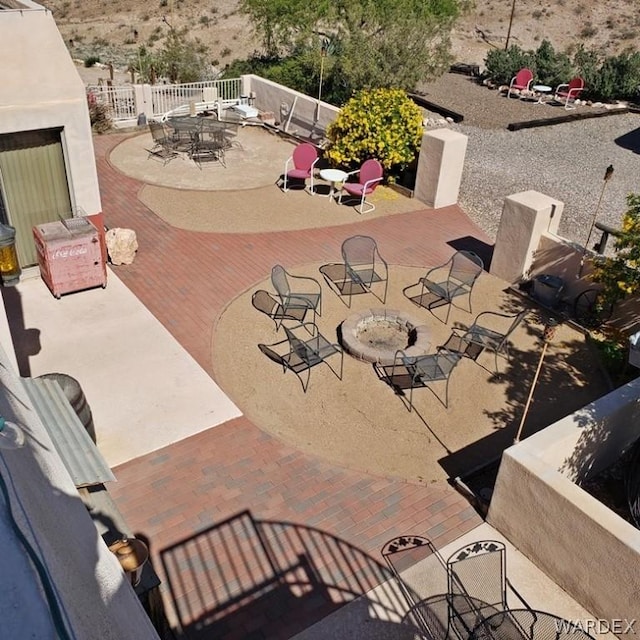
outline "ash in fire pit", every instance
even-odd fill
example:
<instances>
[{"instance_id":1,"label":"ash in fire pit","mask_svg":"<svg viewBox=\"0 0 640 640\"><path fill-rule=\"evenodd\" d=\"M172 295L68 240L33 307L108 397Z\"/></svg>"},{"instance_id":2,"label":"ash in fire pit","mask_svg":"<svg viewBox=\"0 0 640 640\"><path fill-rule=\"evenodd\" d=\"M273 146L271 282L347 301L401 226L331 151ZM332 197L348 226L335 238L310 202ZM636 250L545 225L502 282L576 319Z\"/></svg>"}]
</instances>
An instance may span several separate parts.
<instances>
[{"instance_id":1,"label":"ash in fire pit","mask_svg":"<svg viewBox=\"0 0 640 640\"><path fill-rule=\"evenodd\" d=\"M404 350L407 355L423 355L429 351L428 330L425 325L421 325L409 315L396 310L383 309L372 309L350 315L342 324L342 344L346 351L351 355L364 361L386 365L393 363L396 351L400 349Z\"/></svg>"}]
</instances>

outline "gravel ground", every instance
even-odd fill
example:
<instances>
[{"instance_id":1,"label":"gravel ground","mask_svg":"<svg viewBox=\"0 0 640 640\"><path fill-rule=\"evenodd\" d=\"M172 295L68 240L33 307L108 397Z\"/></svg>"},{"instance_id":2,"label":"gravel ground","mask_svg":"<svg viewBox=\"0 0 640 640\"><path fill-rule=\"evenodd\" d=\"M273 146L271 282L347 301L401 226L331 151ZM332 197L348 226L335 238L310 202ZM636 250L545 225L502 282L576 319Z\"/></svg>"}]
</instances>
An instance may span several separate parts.
<instances>
[{"instance_id":1,"label":"gravel ground","mask_svg":"<svg viewBox=\"0 0 640 640\"><path fill-rule=\"evenodd\" d=\"M505 197L525 190L535 190L561 200L565 206L559 229L560 235L584 245L604 186L604 193L596 220L618 227L625 209L627 194L640 192L640 115L628 113L515 131L505 129L509 123L540 118L553 118L566 113L562 107L536 104L507 98L460 75L447 74L436 83L424 87L425 97L435 103L462 114L465 119L460 123L446 125L469 136L465 165L459 198L460 205L483 230L495 238ZM607 184L603 180L605 170L611 163L615 167L613 176ZM594 107L579 107L574 113L593 111ZM591 238L591 246L600 236L595 231Z\"/></svg>"}]
</instances>

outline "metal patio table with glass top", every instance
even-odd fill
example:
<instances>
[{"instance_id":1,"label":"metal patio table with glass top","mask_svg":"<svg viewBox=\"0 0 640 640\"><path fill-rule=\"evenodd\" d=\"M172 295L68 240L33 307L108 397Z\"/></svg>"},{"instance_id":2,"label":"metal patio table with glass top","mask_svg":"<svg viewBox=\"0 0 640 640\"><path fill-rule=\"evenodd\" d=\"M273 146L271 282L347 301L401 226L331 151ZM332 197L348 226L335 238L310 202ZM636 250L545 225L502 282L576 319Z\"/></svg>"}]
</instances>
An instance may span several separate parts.
<instances>
[{"instance_id":1,"label":"metal patio table with glass top","mask_svg":"<svg viewBox=\"0 0 640 640\"><path fill-rule=\"evenodd\" d=\"M550 613L523 608L524 609L506 609L485 617L474 628L470 635L468 640L594 640L594 638L582 628L574 623Z\"/></svg>"}]
</instances>

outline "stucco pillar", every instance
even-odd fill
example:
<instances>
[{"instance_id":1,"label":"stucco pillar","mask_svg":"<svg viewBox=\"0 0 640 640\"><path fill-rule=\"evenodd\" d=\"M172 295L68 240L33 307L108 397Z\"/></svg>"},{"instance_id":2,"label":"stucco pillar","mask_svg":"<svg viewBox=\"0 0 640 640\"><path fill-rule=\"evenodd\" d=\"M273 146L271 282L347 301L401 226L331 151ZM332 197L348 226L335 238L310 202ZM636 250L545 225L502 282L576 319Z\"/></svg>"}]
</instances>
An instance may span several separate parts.
<instances>
[{"instance_id":1,"label":"stucco pillar","mask_svg":"<svg viewBox=\"0 0 640 640\"><path fill-rule=\"evenodd\" d=\"M522 280L532 264L534 254L539 245L541 237L544 232L556 233L564 206L562 202L539 192L531 190L508 196L505 200L491 263L490 273L508 282L514 283Z\"/></svg>"},{"instance_id":2,"label":"stucco pillar","mask_svg":"<svg viewBox=\"0 0 640 640\"><path fill-rule=\"evenodd\" d=\"M444 128L425 132L422 139L417 171L414 197L434 208L444 207L457 203L465 157L468 137L463 134Z\"/></svg>"}]
</instances>

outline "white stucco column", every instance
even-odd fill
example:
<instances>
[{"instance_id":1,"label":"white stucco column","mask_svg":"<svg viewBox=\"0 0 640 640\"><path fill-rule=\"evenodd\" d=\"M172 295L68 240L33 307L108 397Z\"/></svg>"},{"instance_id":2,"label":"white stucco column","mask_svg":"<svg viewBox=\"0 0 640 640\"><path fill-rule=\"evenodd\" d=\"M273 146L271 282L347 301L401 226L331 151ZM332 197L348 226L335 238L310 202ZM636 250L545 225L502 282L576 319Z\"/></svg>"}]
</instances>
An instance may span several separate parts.
<instances>
[{"instance_id":1,"label":"white stucco column","mask_svg":"<svg viewBox=\"0 0 640 640\"><path fill-rule=\"evenodd\" d=\"M468 137L466 135L444 128L425 132L422 139L417 171L414 196L431 207L438 208L448 206L457 203L465 157Z\"/></svg>"},{"instance_id":2,"label":"white stucco column","mask_svg":"<svg viewBox=\"0 0 640 640\"><path fill-rule=\"evenodd\" d=\"M534 255L539 245L542 234L547 232L556 234L564 206L562 202L539 192L531 190L509 196L505 199L490 269L491 274L512 283L520 281L531 267Z\"/></svg>"}]
</instances>

